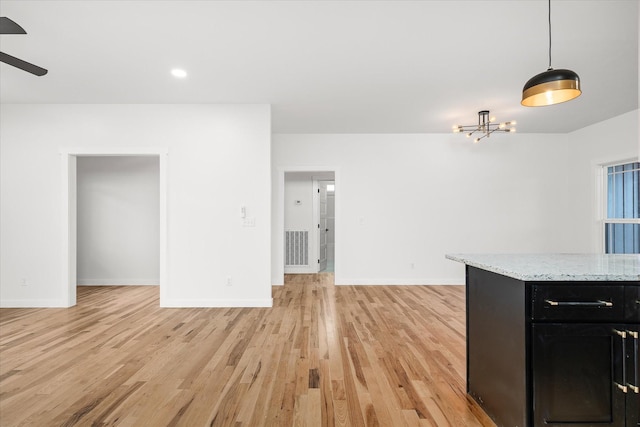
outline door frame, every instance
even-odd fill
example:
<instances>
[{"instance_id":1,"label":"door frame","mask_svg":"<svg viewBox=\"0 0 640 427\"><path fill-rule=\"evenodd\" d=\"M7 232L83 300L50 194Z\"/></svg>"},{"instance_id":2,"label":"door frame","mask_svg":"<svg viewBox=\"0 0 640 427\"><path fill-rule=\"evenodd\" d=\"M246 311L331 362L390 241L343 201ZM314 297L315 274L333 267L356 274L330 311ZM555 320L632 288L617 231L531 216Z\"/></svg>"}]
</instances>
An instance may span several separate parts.
<instances>
[{"instance_id":1,"label":"door frame","mask_svg":"<svg viewBox=\"0 0 640 427\"><path fill-rule=\"evenodd\" d=\"M284 285L284 240L285 220L284 216L285 200L285 173L292 172L321 173L333 173L336 188L339 188L340 174L338 167L326 166L285 166L277 168L276 185L276 197L272 211L274 220L272 237L273 241L272 248L276 251L272 253L272 285ZM337 234L335 235L334 272L334 282L338 283L340 263L338 257L339 253L338 238ZM335 199L335 228L339 231L339 211L340 205L338 192L336 192Z\"/></svg>"},{"instance_id":2,"label":"door frame","mask_svg":"<svg viewBox=\"0 0 640 427\"><path fill-rule=\"evenodd\" d=\"M61 226L61 277L63 302L67 308L76 305L77 299L77 270L77 157L122 156L153 156L159 158L159 221L160 225L159 236L159 273L160 305L161 307L168 294L167 285L167 166L168 148L144 148L82 147L80 148L64 148L59 151L61 160L61 198L62 203Z\"/></svg>"}]
</instances>

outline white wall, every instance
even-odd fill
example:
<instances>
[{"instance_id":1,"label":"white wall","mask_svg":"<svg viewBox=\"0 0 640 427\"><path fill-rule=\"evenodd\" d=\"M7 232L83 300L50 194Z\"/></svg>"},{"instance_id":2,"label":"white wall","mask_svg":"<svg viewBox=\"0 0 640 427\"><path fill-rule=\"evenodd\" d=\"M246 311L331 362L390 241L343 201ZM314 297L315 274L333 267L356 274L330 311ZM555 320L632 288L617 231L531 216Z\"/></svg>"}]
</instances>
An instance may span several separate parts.
<instances>
[{"instance_id":1,"label":"white wall","mask_svg":"<svg viewBox=\"0 0 640 427\"><path fill-rule=\"evenodd\" d=\"M5 306L64 306L63 257L61 250L63 218L60 150L65 147L102 148L160 147L167 149L167 279L164 306L266 306L271 304L270 269L270 106L264 105L3 105L1 110L0 151L0 271L0 305ZM247 218L255 218L255 227L243 227L239 206L247 206ZM27 279L27 286L21 286L23 277ZM229 276L233 286L225 285Z\"/></svg>"},{"instance_id":2,"label":"white wall","mask_svg":"<svg viewBox=\"0 0 640 427\"><path fill-rule=\"evenodd\" d=\"M336 284L419 284L464 282L464 266L444 259L445 253L466 252L592 252L600 250L598 244L599 232L595 202L596 186L595 170L599 163L638 157L638 110L569 134L528 134L500 135L483 144L473 144L459 135L444 134L414 135L274 135L272 145L273 203L277 203L277 178L281 169L294 165L311 168L319 164L334 164L336 171L336 223ZM278 239L273 238L273 284L281 283ZM274 220L274 236L280 231Z\"/></svg>"},{"instance_id":3,"label":"white wall","mask_svg":"<svg viewBox=\"0 0 640 427\"><path fill-rule=\"evenodd\" d=\"M566 224L574 237L571 250L578 252L602 252L602 229L600 205L597 195L600 186L603 182L598 173L601 169L602 164L640 158L639 109L620 116L590 126L569 134L569 160L573 165L569 183L571 202L569 206L572 220Z\"/></svg>"},{"instance_id":4,"label":"white wall","mask_svg":"<svg viewBox=\"0 0 640 427\"><path fill-rule=\"evenodd\" d=\"M333 192L327 194L327 228L329 228L329 231L327 235L327 259L329 262L333 262L335 257L335 193Z\"/></svg>"},{"instance_id":5,"label":"white wall","mask_svg":"<svg viewBox=\"0 0 640 427\"><path fill-rule=\"evenodd\" d=\"M268 105L4 105L0 113L0 306L63 306L61 236L61 147L163 147L168 149L168 277L166 306L267 305L271 303L269 276L275 285L283 282L283 240L269 235L282 236L283 228L275 214L271 225L271 213L280 210L280 173L293 165L302 170L336 170L336 284L464 283L463 266L443 258L448 252L539 252L592 251L594 246L593 167L599 161L638 155L638 110L568 135L500 135L483 144L474 145L459 135L274 135L270 154L270 115ZM243 227L238 208L245 205L248 218L255 218L255 227ZM225 286L229 276L233 286Z\"/></svg>"},{"instance_id":6,"label":"white wall","mask_svg":"<svg viewBox=\"0 0 640 427\"><path fill-rule=\"evenodd\" d=\"M285 229L290 230L307 230L311 232L313 229L313 180L308 174L288 173L285 176ZM295 204L297 200L301 204Z\"/></svg>"},{"instance_id":7,"label":"white wall","mask_svg":"<svg viewBox=\"0 0 640 427\"><path fill-rule=\"evenodd\" d=\"M159 194L159 156L100 156L96 157L77 157L77 283L81 285L124 285L159 284L160 207Z\"/></svg>"},{"instance_id":8,"label":"white wall","mask_svg":"<svg viewBox=\"0 0 640 427\"><path fill-rule=\"evenodd\" d=\"M466 252L560 252L570 249L572 236L564 228L568 221L568 135L500 135L483 144L472 144L467 138L450 134L414 135L296 135L276 134L272 142L273 204L278 200L278 174L291 165L312 168L316 165L334 165L336 172L336 248L335 270L336 284L403 284L464 283L464 267L445 258L445 253ZM283 279L277 274L283 250L273 237L273 280L275 285ZM280 232L274 217L274 236Z\"/></svg>"}]
</instances>

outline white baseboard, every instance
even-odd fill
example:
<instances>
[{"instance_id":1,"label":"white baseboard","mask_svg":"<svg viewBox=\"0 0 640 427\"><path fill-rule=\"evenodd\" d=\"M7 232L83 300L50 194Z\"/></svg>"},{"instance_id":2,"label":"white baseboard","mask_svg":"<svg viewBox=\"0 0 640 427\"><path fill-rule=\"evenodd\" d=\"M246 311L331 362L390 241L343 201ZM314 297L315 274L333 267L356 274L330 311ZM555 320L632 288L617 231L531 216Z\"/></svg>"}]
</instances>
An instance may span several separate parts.
<instances>
[{"instance_id":1,"label":"white baseboard","mask_svg":"<svg viewBox=\"0 0 640 427\"><path fill-rule=\"evenodd\" d=\"M317 266L305 266L303 267L285 267L284 270L284 274L313 274L317 273Z\"/></svg>"},{"instance_id":2,"label":"white baseboard","mask_svg":"<svg viewBox=\"0 0 640 427\"><path fill-rule=\"evenodd\" d=\"M345 285L384 285L388 286L393 285L464 285L465 281L464 277L457 279L452 278L440 279L426 278L428 279L379 279L381 278L373 279L348 279L336 276L335 281L336 286ZM281 280L272 278L271 286L282 286L284 285Z\"/></svg>"},{"instance_id":3,"label":"white baseboard","mask_svg":"<svg viewBox=\"0 0 640 427\"><path fill-rule=\"evenodd\" d=\"M155 278L156 279L77 279L77 286L124 286L128 285L145 286L147 285L152 286L159 286L159 279Z\"/></svg>"},{"instance_id":4,"label":"white baseboard","mask_svg":"<svg viewBox=\"0 0 640 427\"><path fill-rule=\"evenodd\" d=\"M208 299L162 299L161 297L160 307L169 308L244 308L273 307L273 298L263 299Z\"/></svg>"},{"instance_id":5,"label":"white baseboard","mask_svg":"<svg viewBox=\"0 0 640 427\"><path fill-rule=\"evenodd\" d=\"M0 300L0 308L68 308L69 306L65 301L57 299L26 299L24 300Z\"/></svg>"},{"instance_id":6,"label":"white baseboard","mask_svg":"<svg viewBox=\"0 0 640 427\"><path fill-rule=\"evenodd\" d=\"M460 279L444 278L403 279L389 279L387 278L383 279L379 278L361 279L340 278L335 281L336 286L345 285L383 285L387 286L398 285L404 286L405 285L464 285L465 282L464 278Z\"/></svg>"}]
</instances>

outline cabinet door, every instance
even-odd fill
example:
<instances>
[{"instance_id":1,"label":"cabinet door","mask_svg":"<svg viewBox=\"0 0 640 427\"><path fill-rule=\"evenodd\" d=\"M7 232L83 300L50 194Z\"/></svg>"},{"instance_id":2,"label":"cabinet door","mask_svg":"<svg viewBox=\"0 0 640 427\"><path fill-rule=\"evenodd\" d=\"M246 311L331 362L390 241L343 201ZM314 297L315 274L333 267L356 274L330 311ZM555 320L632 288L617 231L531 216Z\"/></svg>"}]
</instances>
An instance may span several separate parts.
<instances>
[{"instance_id":1,"label":"cabinet door","mask_svg":"<svg viewBox=\"0 0 640 427\"><path fill-rule=\"evenodd\" d=\"M623 352L623 339L615 331L625 331L624 325L604 324L552 324L533 324L532 332L533 425L537 427L558 426L586 427L595 425L622 427L626 427L626 400L627 394L617 386L624 383L623 374L624 357Z\"/></svg>"},{"instance_id":2,"label":"cabinet door","mask_svg":"<svg viewBox=\"0 0 640 427\"><path fill-rule=\"evenodd\" d=\"M640 427L640 421L640 368L639 340L640 332L640 327L637 325L627 325L626 354L626 363L627 361L625 376L626 374L627 396L627 427Z\"/></svg>"},{"instance_id":3,"label":"cabinet door","mask_svg":"<svg viewBox=\"0 0 640 427\"><path fill-rule=\"evenodd\" d=\"M625 321L628 322L636 323L640 322L640 286L633 286L629 285L625 287Z\"/></svg>"}]
</instances>

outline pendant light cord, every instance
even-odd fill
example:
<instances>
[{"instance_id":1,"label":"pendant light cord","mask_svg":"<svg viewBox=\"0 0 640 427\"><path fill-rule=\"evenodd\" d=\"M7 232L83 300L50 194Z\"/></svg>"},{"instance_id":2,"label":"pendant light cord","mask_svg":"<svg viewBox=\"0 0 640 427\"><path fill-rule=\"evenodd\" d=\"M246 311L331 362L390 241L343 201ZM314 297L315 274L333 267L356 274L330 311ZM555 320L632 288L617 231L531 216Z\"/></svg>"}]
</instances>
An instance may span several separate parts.
<instances>
[{"instance_id":1,"label":"pendant light cord","mask_svg":"<svg viewBox=\"0 0 640 427\"><path fill-rule=\"evenodd\" d=\"M549 40L549 63L548 70L552 70L551 63L551 47L552 43L551 28L551 0L548 0L548 20Z\"/></svg>"}]
</instances>

